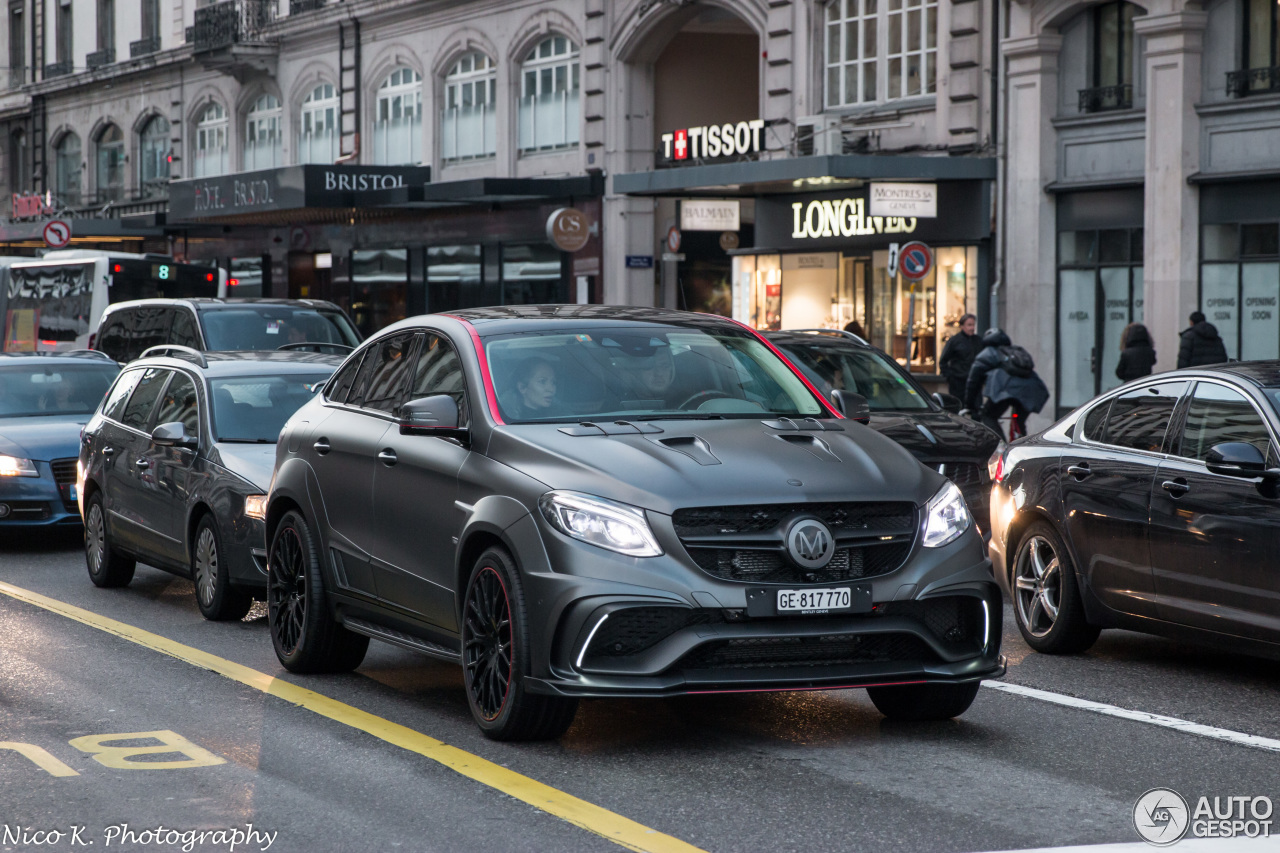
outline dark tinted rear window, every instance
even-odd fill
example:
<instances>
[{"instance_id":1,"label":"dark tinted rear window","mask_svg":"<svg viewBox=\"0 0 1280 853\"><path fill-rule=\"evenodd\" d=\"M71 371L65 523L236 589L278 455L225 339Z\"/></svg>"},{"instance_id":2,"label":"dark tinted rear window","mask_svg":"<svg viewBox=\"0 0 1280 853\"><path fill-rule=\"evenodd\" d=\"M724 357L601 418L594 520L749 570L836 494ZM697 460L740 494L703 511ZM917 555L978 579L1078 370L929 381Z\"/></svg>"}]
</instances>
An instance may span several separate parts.
<instances>
[{"instance_id":1,"label":"dark tinted rear window","mask_svg":"<svg viewBox=\"0 0 1280 853\"><path fill-rule=\"evenodd\" d=\"M215 351L251 351L274 350L283 345L307 342L339 344L354 347L360 343L359 335L344 315L338 311L301 306L271 304L249 305L203 310L200 317L207 349Z\"/></svg>"},{"instance_id":2,"label":"dark tinted rear window","mask_svg":"<svg viewBox=\"0 0 1280 853\"><path fill-rule=\"evenodd\" d=\"M1111 405L1105 432L1105 443L1130 449L1154 452L1161 452L1167 429L1178 401L1186 387L1186 382L1169 382L1134 390L1114 399Z\"/></svg>"}]
</instances>

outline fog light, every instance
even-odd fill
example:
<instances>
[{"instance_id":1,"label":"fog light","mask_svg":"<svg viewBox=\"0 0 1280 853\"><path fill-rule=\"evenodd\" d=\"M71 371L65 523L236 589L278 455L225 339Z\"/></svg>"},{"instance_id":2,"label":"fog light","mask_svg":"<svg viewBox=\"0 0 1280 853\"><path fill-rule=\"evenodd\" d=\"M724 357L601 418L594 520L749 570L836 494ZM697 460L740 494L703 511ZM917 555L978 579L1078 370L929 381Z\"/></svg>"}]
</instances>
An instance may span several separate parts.
<instances>
[{"instance_id":1,"label":"fog light","mask_svg":"<svg viewBox=\"0 0 1280 853\"><path fill-rule=\"evenodd\" d=\"M8 517L11 511L10 506L4 503L0 503L0 519Z\"/></svg>"}]
</instances>

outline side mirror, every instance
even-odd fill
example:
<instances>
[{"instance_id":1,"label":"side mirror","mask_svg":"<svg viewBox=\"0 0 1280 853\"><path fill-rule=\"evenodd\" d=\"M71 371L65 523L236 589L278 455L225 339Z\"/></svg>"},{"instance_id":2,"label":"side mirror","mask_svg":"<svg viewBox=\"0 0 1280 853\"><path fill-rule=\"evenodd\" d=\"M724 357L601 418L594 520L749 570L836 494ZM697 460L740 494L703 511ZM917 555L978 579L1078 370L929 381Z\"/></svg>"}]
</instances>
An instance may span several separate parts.
<instances>
[{"instance_id":1,"label":"side mirror","mask_svg":"<svg viewBox=\"0 0 1280 853\"><path fill-rule=\"evenodd\" d=\"M402 434L421 431L427 432L459 430L459 412L455 400L447 395L434 395L406 402L401 408L399 419Z\"/></svg>"},{"instance_id":2,"label":"side mirror","mask_svg":"<svg viewBox=\"0 0 1280 853\"><path fill-rule=\"evenodd\" d=\"M944 411L955 414L960 412L963 407L962 401L953 395L941 393L933 393L933 398Z\"/></svg>"},{"instance_id":3,"label":"side mirror","mask_svg":"<svg viewBox=\"0 0 1280 853\"><path fill-rule=\"evenodd\" d=\"M1280 469L1268 469L1264 455L1255 445L1244 442L1225 442L1213 446L1206 454L1206 467L1212 473L1228 476L1247 478L1260 477L1268 479L1280 479Z\"/></svg>"},{"instance_id":4,"label":"side mirror","mask_svg":"<svg viewBox=\"0 0 1280 853\"><path fill-rule=\"evenodd\" d=\"M868 424L870 420L870 410L868 401L865 397L856 393L837 389L830 392L835 408L848 418L863 424Z\"/></svg>"},{"instance_id":5,"label":"side mirror","mask_svg":"<svg viewBox=\"0 0 1280 853\"><path fill-rule=\"evenodd\" d=\"M198 444L198 437L185 434L184 424L180 422L171 422L158 425L152 430L151 437L153 443L158 446L192 448Z\"/></svg>"}]
</instances>

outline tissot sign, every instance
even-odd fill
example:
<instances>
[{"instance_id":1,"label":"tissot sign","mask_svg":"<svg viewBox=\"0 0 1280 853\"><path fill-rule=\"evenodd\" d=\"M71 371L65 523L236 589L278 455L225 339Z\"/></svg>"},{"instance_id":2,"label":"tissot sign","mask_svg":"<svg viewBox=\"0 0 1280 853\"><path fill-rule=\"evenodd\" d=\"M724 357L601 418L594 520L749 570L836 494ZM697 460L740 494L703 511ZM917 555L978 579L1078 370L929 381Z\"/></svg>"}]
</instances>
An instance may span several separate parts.
<instances>
[{"instance_id":1,"label":"tissot sign","mask_svg":"<svg viewBox=\"0 0 1280 853\"><path fill-rule=\"evenodd\" d=\"M268 170L177 181L170 186L170 216L174 221L218 218L252 213L308 208L356 207L361 205L360 193L424 183L430 181L430 167L391 167L324 165L301 165Z\"/></svg>"},{"instance_id":2,"label":"tissot sign","mask_svg":"<svg viewBox=\"0 0 1280 853\"><path fill-rule=\"evenodd\" d=\"M702 160L731 157L760 153L763 142L764 120L754 120L686 128L664 133L660 136L663 160L670 161Z\"/></svg>"}]
</instances>

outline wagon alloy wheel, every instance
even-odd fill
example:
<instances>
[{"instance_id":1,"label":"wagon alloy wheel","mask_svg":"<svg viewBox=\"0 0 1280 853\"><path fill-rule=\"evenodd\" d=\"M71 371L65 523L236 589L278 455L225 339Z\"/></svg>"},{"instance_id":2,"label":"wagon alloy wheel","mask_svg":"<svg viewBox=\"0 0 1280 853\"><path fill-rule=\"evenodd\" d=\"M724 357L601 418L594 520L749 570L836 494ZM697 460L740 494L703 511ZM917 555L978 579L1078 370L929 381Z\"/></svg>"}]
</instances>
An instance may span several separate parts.
<instances>
[{"instance_id":1,"label":"wagon alloy wheel","mask_svg":"<svg viewBox=\"0 0 1280 853\"><path fill-rule=\"evenodd\" d=\"M275 616L272 622L272 630L280 648L288 655L297 651L303 628L307 605L307 574L302 546L296 530L291 527L282 530L277 539L275 552L271 567L273 576L269 591L269 605Z\"/></svg>"},{"instance_id":2,"label":"wagon alloy wheel","mask_svg":"<svg viewBox=\"0 0 1280 853\"><path fill-rule=\"evenodd\" d=\"M506 589L501 579L493 569L486 567L476 577L467 600L464 639L464 656L468 688L474 702L484 719L491 721L498 717L508 696L512 675L512 639L510 605Z\"/></svg>"},{"instance_id":3,"label":"wagon alloy wheel","mask_svg":"<svg viewBox=\"0 0 1280 853\"><path fill-rule=\"evenodd\" d=\"M1028 632L1037 638L1046 636L1053 628L1058 618L1060 608L1062 576L1061 564L1053 545L1044 536L1031 536L1024 545L1024 559L1019 560L1015 582L1016 599L1020 617Z\"/></svg>"},{"instance_id":4,"label":"wagon alloy wheel","mask_svg":"<svg viewBox=\"0 0 1280 853\"><path fill-rule=\"evenodd\" d=\"M135 561L119 552L112 542L103 505L102 493L95 490L86 501L84 530L86 565L91 580L95 586L106 588L121 587L129 584L135 572Z\"/></svg>"},{"instance_id":5,"label":"wagon alloy wheel","mask_svg":"<svg viewBox=\"0 0 1280 853\"><path fill-rule=\"evenodd\" d=\"M219 567L218 552L212 529L205 527L200 532L195 551L195 577L197 594L203 607L207 608L212 605L218 579Z\"/></svg>"},{"instance_id":6,"label":"wagon alloy wheel","mask_svg":"<svg viewBox=\"0 0 1280 853\"><path fill-rule=\"evenodd\" d=\"M85 527L85 535L86 557L89 572L93 575L100 573L105 549L105 528L103 516L100 504L96 502L90 506Z\"/></svg>"}]
</instances>

